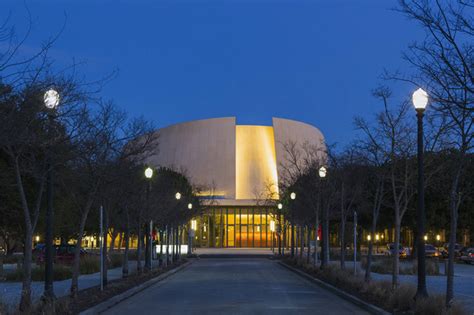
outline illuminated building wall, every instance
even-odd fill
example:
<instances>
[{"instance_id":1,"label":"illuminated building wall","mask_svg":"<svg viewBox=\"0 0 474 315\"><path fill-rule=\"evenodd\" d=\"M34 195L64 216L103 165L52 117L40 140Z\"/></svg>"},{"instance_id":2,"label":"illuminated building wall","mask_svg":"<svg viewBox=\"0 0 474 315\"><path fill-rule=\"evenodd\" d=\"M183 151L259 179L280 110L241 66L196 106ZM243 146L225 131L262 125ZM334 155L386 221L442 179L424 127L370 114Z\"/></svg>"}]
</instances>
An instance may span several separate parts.
<instances>
[{"instance_id":1,"label":"illuminated building wall","mask_svg":"<svg viewBox=\"0 0 474 315\"><path fill-rule=\"evenodd\" d=\"M210 210L196 220L196 245L214 247L269 247L272 243L273 235L270 228L272 221L276 221L276 211L270 207L261 206L263 200L279 198L278 186L279 176L290 165L284 165L288 159L285 144L292 142L300 146L310 146L321 151L318 155L324 160L324 140L320 130L310 125L289 119L273 118L272 126L237 125L235 117L227 117L193 121L174 125L158 130L159 144L157 150L148 158L147 163L156 167L164 166L185 172L193 184L209 188L201 194L203 198L214 196L213 204Z\"/></svg>"},{"instance_id":2,"label":"illuminated building wall","mask_svg":"<svg viewBox=\"0 0 474 315\"><path fill-rule=\"evenodd\" d=\"M236 199L263 199L269 197L273 199L278 199L278 183L274 136L273 128L266 126L236 126Z\"/></svg>"}]
</instances>

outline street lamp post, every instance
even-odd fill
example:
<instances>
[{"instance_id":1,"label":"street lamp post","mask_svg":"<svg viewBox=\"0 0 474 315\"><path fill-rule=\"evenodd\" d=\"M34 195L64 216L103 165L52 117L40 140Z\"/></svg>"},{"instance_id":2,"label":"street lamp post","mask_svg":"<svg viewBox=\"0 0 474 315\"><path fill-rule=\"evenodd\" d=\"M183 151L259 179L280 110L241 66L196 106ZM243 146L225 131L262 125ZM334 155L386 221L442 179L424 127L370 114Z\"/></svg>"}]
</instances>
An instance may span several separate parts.
<instances>
[{"instance_id":1,"label":"street lamp post","mask_svg":"<svg viewBox=\"0 0 474 315\"><path fill-rule=\"evenodd\" d=\"M191 255L193 250L193 240L197 227L197 223L195 219L191 220L191 224L190 228L188 232L188 255ZM188 209L191 210L192 210L193 206L192 203L188 203Z\"/></svg>"},{"instance_id":2,"label":"street lamp post","mask_svg":"<svg viewBox=\"0 0 474 315\"><path fill-rule=\"evenodd\" d=\"M45 224L45 272L44 293L44 297L47 303L54 301L53 276L53 218L54 214L53 205L53 164L51 160L51 154L48 149L47 162L47 202ZM48 136L52 137L52 128L55 115L55 111L59 104L60 98L58 92L53 89L47 90L44 95L44 103L48 111L48 120L49 124L48 129Z\"/></svg>"},{"instance_id":3,"label":"street lamp post","mask_svg":"<svg viewBox=\"0 0 474 315\"><path fill-rule=\"evenodd\" d=\"M147 227L146 247L145 258L145 270L149 272L152 268L152 222L151 219ZM147 168L146 168L144 173L146 178L148 182L147 184L146 195L146 208L147 214L150 214L149 199L149 197L151 189L151 180L153 176L153 169L149 167Z\"/></svg>"},{"instance_id":4,"label":"street lamp post","mask_svg":"<svg viewBox=\"0 0 474 315\"><path fill-rule=\"evenodd\" d=\"M291 236L291 257L293 258L295 254L295 232L294 225L292 222L290 230ZM297 193L293 192L290 195L290 199L293 200L297 199L296 198L296 194Z\"/></svg>"},{"instance_id":5,"label":"street lamp post","mask_svg":"<svg viewBox=\"0 0 474 315\"><path fill-rule=\"evenodd\" d=\"M424 166L423 155L424 151L423 142L423 118L425 109L428 102L428 94L422 89L420 88L413 93L412 101L417 113L417 141L418 147L417 151L418 157L418 196L417 219L417 238L418 258L417 256L418 264L418 272L417 291L414 299L425 298L428 296L426 285L425 247L424 235L425 233L425 217L424 194Z\"/></svg>"},{"instance_id":6,"label":"street lamp post","mask_svg":"<svg viewBox=\"0 0 474 315\"><path fill-rule=\"evenodd\" d=\"M325 268L329 261L329 225L328 218L327 207L322 207L322 238L321 259L321 263L320 267L321 269ZM319 168L318 173L320 180L319 187L318 200L318 204L321 208L322 200L322 184L327 175L327 167L323 166ZM317 235L316 237L316 243L317 241ZM316 256L317 254L317 248L316 250Z\"/></svg>"},{"instance_id":7,"label":"street lamp post","mask_svg":"<svg viewBox=\"0 0 474 315\"><path fill-rule=\"evenodd\" d=\"M277 206L278 210L278 216L277 214L278 220L277 236L278 238L278 254L281 255L282 255L282 218L281 211L283 207L284 206L280 203L279 202Z\"/></svg>"},{"instance_id":8,"label":"street lamp post","mask_svg":"<svg viewBox=\"0 0 474 315\"><path fill-rule=\"evenodd\" d=\"M315 249L314 266L316 267L318 259L318 250L319 246L318 241L319 221L319 214L321 207L321 185L322 184L318 185L318 197L316 214L315 231ZM322 179L326 177L327 173L327 168L323 166L321 166L318 171L318 175L320 179Z\"/></svg>"}]
</instances>

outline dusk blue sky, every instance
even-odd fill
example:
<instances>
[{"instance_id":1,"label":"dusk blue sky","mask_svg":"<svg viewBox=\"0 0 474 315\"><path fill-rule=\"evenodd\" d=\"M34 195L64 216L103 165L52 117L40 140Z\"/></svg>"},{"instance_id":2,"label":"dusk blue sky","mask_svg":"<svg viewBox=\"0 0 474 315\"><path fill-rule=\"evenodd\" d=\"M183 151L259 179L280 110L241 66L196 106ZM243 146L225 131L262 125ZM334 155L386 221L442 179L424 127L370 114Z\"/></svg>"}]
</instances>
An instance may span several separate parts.
<instances>
[{"instance_id":1,"label":"dusk blue sky","mask_svg":"<svg viewBox=\"0 0 474 315\"><path fill-rule=\"evenodd\" d=\"M235 116L239 124L255 124L270 125L272 116L300 120L316 126L325 134L328 143L347 144L354 136L353 117L358 114L369 118L382 107L371 95L371 90L381 82L380 76L384 69L410 71L400 56L409 43L423 38L423 32L417 24L391 9L397 6L397 2L389 0L354 0L272 1L268 0L174 1L143 0L115 1L86 0L78 1L22 1L2 0L0 4L0 18L4 19L9 13L20 34L25 29L27 12L25 2L31 12L34 24L33 32L24 47L24 53L35 50L41 42L60 31L67 15L65 28L50 54L58 62L58 66L70 64L73 60L86 62L79 70L89 80L99 79L118 69L118 76L104 87L102 94L106 99L111 99L134 116L144 115L158 127L191 120L214 117ZM398 96L409 95L416 87L397 87Z\"/></svg>"}]
</instances>

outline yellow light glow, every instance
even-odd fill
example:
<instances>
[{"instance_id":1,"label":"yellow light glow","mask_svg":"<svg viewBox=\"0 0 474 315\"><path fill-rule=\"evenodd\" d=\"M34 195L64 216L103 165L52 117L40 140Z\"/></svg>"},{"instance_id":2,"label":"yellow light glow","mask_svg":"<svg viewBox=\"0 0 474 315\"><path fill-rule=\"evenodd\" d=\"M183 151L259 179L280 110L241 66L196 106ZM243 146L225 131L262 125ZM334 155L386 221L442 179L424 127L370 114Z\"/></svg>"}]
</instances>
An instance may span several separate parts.
<instances>
[{"instance_id":1,"label":"yellow light glow","mask_svg":"<svg viewBox=\"0 0 474 315\"><path fill-rule=\"evenodd\" d=\"M428 235L425 235L424 238L425 241L429 240L428 239Z\"/></svg>"},{"instance_id":2,"label":"yellow light glow","mask_svg":"<svg viewBox=\"0 0 474 315\"><path fill-rule=\"evenodd\" d=\"M371 235L368 235L367 238L368 241L372 240L371 239Z\"/></svg>"},{"instance_id":3,"label":"yellow light glow","mask_svg":"<svg viewBox=\"0 0 474 315\"><path fill-rule=\"evenodd\" d=\"M270 223L270 230L271 232L275 232L275 221L271 220Z\"/></svg>"},{"instance_id":4,"label":"yellow light glow","mask_svg":"<svg viewBox=\"0 0 474 315\"><path fill-rule=\"evenodd\" d=\"M191 220L191 229L195 231L197 230L197 221L195 220Z\"/></svg>"},{"instance_id":5,"label":"yellow light glow","mask_svg":"<svg viewBox=\"0 0 474 315\"><path fill-rule=\"evenodd\" d=\"M205 224L203 227L203 231L206 232L207 230L207 228Z\"/></svg>"},{"instance_id":6,"label":"yellow light glow","mask_svg":"<svg viewBox=\"0 0 474 315\"><path fill-rule=\"evenodd\" d=\"M211 196L216 197L224 197L228 194L224 191L220 191L208 190L204 190L206 191L202 191L195 193L196 196L203 197L207 197Z\"/></svg>"},{"instance_id":7,"label":"yellow light glow","mask_svg":"<svg viewBox=\"0 0 474 315\"><path fill-rule=\"evenodd\" d=\"M439 234L437 235L436 236L436 240L439 241L440 241L441 237Z\"/></svg>"},{"instance_id":8,"label":"yellow light glow","mask_svg":"<svg viewBox=\"0 0 474 315\"><path fill-rule=\"evenodd\" d=\"M280 209L280 211L283 207L283 206L280 202L278 205L278 209Z\"/></svg>"},{"instance_id":9,"label":"yellow light glow","mask_svg":"<svg viewBox=\"0 0 474 315\"><path fill-rule=\"evenodd\" d=\"M38 234L35 238L36 242L39 242L40 241L40 237Z\"/></svg>"},{"instance_id":10,"label":"yellow light glow","mask_svg":"<svg viewBox=\"0 0 474 315\"><path fill-rule=\"evenodd\" d=\"M273 127L265 126L254 126L238 125L236 128L236 199L256 199L262 194L271 199L278 199L279 194L278 187L277 166Z\"/></svg>"},{"instance_id":11,"label":"yellow light glow","mask_svg":"<svg viewBox=\"0 0 474 315\"><path fill-rule=\"evenodd\" d=\"M379 234L376 234L375 237L376 241L380 240L379 239Z\"/></svg>"},{"instance_id":12,"label":"yellow light glow","mask_svg":"<svg viewBox=\"0 0 474 315\"><path fill-rule=\"evenodd\" d=\"M175 195L175 198L178 200L182 199L181 198L181 193L177 192Z\"/></svg>"},{"instance_id":13,"label":"yellow light glow","mask_svg":"<svg viewBox=\"0 0 474 315\"><path fill-rule=\"evenodd\" d=\"M260 227L258 224L256 227L256 231L259 232L260 232Z\"/></svg>"},{"instance_id":14,"label":"yellow light glow","mask_svg":"<svg viewBox=\"0 0 474 315\"><path fill-rule=\"evenodd\" d=\"M384 239L384 234L381 234L381 239Z\"/></svg>"},{"instance_id":15,"label":"yellow light glow","mask_svg":"<svg viewBox=\"0 0 474 315\"><path fill-rule=\"evenodd\" d=\"M190 211L193 207L192 203L189 203L188 205L188 209L190 209Z\"/></svg>"},{"instance_id":16,"label":"yellow light glow","mask_svg":"<svg viewBox=\"0 0 474 315\"><path fill-rule=\"evenodd\" d=\"M293 192L290 194L290 198L293 200L297 199L296 198L296 194L297 193Z\"/></svg>"}]
</instances>

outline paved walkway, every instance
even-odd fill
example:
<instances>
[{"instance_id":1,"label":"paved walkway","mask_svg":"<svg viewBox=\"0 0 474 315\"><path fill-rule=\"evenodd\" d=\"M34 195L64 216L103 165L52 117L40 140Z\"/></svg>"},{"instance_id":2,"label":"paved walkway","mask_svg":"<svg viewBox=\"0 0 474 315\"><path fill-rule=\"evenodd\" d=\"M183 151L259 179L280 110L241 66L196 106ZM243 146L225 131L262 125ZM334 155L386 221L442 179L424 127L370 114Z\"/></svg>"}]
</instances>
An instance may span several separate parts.
<instances>
[{"instance_id":1,"label":"paved walkway","mask_svg":"<svg viewBox=\"0 0 474 315\"><path fill-rule=\"evenodd\" d=\"M20 294L22 285L21 282L0 282L0 301L12 308L17 306L20 300ZM80 290L92 287L100 284L100 273L96 273L92 274L84 275L79 276L79 288ZM54 281L54 290L56 297L67 296L70 293L71 279L66 280L58 281ZM44 286L44 282L34 281L31 286L32 290L32 297L33 303L38 302L43 293ZM108 279L109 281L122 278L122 268L108 269ZM136 273L136 261L130 261L129 266L129 273ZM158 261L154 261L154 267L158 267Z\"/></svg>"},{"instance_id":2,"label":"paved walkway","mask_svg":"<svg viewBox=\"0 0 474 315\"><path fill-rule=\"evenodd\" d=\"M283 268L274 261L262 258L215 259L211 258L198 260L182 271L133 296L112 308L104 314L154 314L158 313L169 314L313 314L320 312L327 314L367 314L364 310L303 278Z\"/></svg>"}]
</instances>

